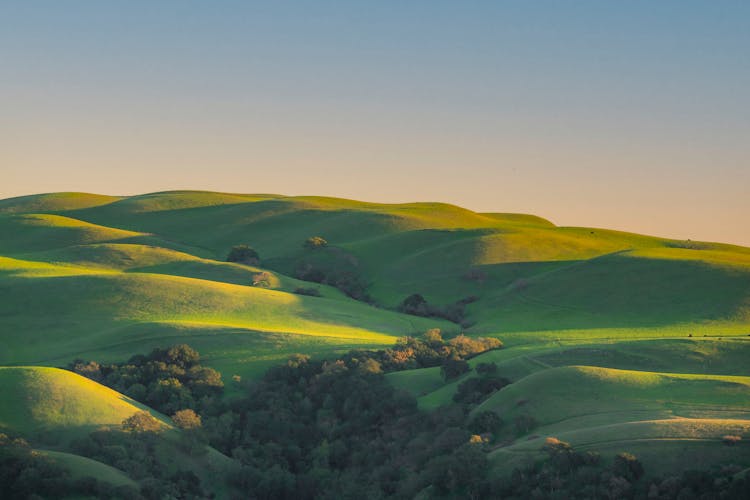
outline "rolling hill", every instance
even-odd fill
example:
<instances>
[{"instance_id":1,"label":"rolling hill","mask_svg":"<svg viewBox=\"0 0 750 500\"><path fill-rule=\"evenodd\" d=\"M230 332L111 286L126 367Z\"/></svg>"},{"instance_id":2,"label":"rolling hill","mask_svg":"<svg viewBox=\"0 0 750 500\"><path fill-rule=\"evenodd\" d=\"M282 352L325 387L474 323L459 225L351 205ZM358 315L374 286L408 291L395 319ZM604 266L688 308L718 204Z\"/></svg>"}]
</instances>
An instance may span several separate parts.
<instances>
[{"instance_id":1,"label":"rolling hill","mask_svg":"<svg viewBox=\"0 0 750 500\"><path fill-rule=\"evenodd\" d=\"M448 337L460 333L502 338L507 348L480 355L470 363L495 362L499 374L514 382L485 401L479 408L498 412L506 422L500 446L491 453L496 463L520 463L537 458L543 437L553 435L584 448L608 450L636 449L656 468L680 467L675 455L704 456L706 461L746 460L744 443L728 452L719 442L722 434L750 435L748 399L750 342L750 249L731 245L666 239L597 228L562 227L532 215L481 213L442 203L381 204L321 197L176 191L125 197L72 193L36 195L0 200L0 358L3 399L20 403L6 409L0 422L18 429L54 429L54 422L63 422L66 435L92 415L118 420L134 404L53 369L27 366L64 366L76 358L116 361L156 348L186 341L201 352L204 362L230 377L256 378L264 369L298 352L326 358L354 348L384 348L399 338L437 327ZM420 406L430 410L450 402L460 383L476 373L446 384L437 367L388 374L391 383L419 397ZM407 296L417 293L438 309L464 303L460 324L436 317L425 318L399 313L396 308ZM92 406L81 414L33 405L30 399L51 402L74 387ZM259 265L225 262L232 245L249 244L262 256ZM510 423L519 415L531 415L538 425L527 433L517 433ZM328 246L310 250L302 244L312 235L326 238ZM343 282L365 290L371 301L354 300ZM322 273L329 285L300 280L311 269ZM320 297L295 294L301 288L316 288ZM37 394L41 382L51 392ZM252 285L262 275L262 286Z\"/></svg>"}]
</instances>

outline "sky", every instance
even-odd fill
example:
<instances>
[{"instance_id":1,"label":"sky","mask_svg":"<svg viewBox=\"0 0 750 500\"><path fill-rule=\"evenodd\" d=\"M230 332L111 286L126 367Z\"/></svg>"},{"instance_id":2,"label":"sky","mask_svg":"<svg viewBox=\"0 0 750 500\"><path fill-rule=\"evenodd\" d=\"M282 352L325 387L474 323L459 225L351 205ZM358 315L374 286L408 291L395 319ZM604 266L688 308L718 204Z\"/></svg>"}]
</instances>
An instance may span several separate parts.
<instances>
[{"instance_id":1,"label":"sky","mask_svg":"<svg viewBox=\"0 0 750 500\"><path fill-rule=\"evenodd\" d=\"M750 1L646 0L642 1L452 1L430 0L326 1L68 0L0 1L0 198L45 192L78 191L123 195L175 189L199 189L231 192L324 195L384 202L443 201L480 211L533 213L561 225L606 227L669 237L750 244Z\"/></svg>"}]
</instances>

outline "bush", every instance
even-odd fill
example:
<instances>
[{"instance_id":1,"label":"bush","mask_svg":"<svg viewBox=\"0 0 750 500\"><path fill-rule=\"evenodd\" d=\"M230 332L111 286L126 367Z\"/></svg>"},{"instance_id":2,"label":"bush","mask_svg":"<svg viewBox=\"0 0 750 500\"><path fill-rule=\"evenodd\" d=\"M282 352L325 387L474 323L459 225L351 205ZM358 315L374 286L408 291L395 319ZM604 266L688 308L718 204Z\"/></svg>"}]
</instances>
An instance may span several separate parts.
<instances>
[{"instance_id":1,"label":"bush","mask_svg":"<svg viewBox=\"0 0 750 500\"><path fill-rule=\"evenodd\" d=\"M496 373L498 368L495 362L489 363L479 363L475 368L476 372L481 376L487 376L492 375Z\"/></svg>"},{"instance_id":2,"label":"bush","mask_svg":"<svg viewBox=\"0 0 750 500\"><path fill-rule=\"evenodd\" d=\"M478 434L494 433L503 423L499 415L493 411L481 411L474 416L469 425L469 430Z\"/></svg>"},{"instance_id":3,"label":"bush","mask_svg":"<svg viewBox=\"0 0 750 500\"><path fill-rule=\"evenodd\" d=\"M271 275L267 272L262 272L253 274L252 279L252 286L264 288L270 288L271 284Z\"/></svg>"},{"instance_id":4,"label":"bush","mask_svg":"<svg viewBox=\"0 0 750 500\"><path fill-rule=\"evenodd\" d=\"M425 298L420 294L415 293L405 298L399 307L399 311L409 314L420 316L429 316L430 309Z\"/></svg>"},{"instance_id":5,"label":"bush","mask_svg":"<svg viewBox=\"0 0 750 500\"><path fill-rule=\"evenodd\" d=\"M178 428L186 430L197 429L201 427L201 417L191 409L184 409L176 412L171 418L172 420Z\"/></svg>"},{"instance_id":6,"label":"bush","mask_svg":"<svg viewBox=\"0 0 750 500\"><path fill-rule=\"evenodd\" d=\"M461 383L453 397L454 402L466 404L477 404L493 393L501 389L510 383L506 378L494 377L469 378Z\"/></svg>"},{"instance_id":7,"label":"bush","mask_svg":"<svg viewBox=\"0 0 750 500\"><path fill-rule=\"evenodd\" d=\"M723 443L728 446L733 446L737 444L742 440L741 436L735 435L726 435L722 437L722 439Z\"/></svg>"},{"instance_id":8,"label":"bush","mask_svg":"<svg viewBox=\"0 0 750 500\"><path fill-rule=\"evenodd\" d=\"M228 255L226 261L231 262L240 263L250 265L256 265L260 263L260 258L257 251L247 245L237 245L232 247Z\"/></svg>"},{"instance_id":9,"label":"bush","mask_svg":"<svg viewBox=\"0 0 750 500\"><path fill-rule=\"evenodd\" d=\"M141 433L142 432L157 432L161 430L161 423L147 412L143 411L139 411L122 421L122 426L125 431Z\"/></svg>"},{"instance_id":10,"label":"bush","mask_svg":"<svg viewBox=\"0 0 750 500\"><path fill-rule=\"evenodd\" d=\"M314 237L307 238L304 243L304 248L312 250L327 247L329 243L325 239L319 236L312 236Z\"/></svg>"},{"instance_id":11,"label":"bush","mask_svg":"<svg viewBox=\"0 0 750 500\"><path fill-rule=\"evenodd\" d=\"M441 374L445 380L450 380L456 378L470 370L468 362L462 359L449 358L444 361L441 370Z\"/></svg>"},{"instance_id":12,"label":"bush","mask_svg":"<svg viewBox=\"0 0 750 500\"><path fill-rule=\"evenodd\" d=\"M615 457L613 470L618 475L630 480L638 480L644 473L644 468L636 456L626 452L622 452Z\"/></svg>"},{"instance_id":13,"label":"bush","mask_svg":"<svg viewBox=\"0 0 750 500\"><path fill-rule=\"evenodd\" d=\"M298 287L293 290L295 294L303 295L307 296L320 297L321 295L319 288L313 287Z\"/></svg>"}]
</instances>

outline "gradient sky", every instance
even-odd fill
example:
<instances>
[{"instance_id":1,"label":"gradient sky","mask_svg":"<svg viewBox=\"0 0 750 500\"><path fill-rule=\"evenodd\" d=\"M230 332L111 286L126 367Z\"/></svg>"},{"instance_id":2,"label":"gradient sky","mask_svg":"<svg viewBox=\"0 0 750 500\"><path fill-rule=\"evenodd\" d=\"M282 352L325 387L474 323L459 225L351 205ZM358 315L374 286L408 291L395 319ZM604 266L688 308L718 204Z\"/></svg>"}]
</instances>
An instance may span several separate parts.
<instances>
[{"instance_id":1,"label":"gradient sky","mask_svg":"<svg viewBox=\"0 0 750 500\"><path fill-rule=\"evenodd\" d=\"M0 198L41 192L68 191L127 194L186 188L252 193L317 194L377 201L446 201L476 210L534 213L560 224L607 227L672 237L750 243L750 1L376 1L150 1L5 0L0 3Z\"/></svg>"}]
</instances>

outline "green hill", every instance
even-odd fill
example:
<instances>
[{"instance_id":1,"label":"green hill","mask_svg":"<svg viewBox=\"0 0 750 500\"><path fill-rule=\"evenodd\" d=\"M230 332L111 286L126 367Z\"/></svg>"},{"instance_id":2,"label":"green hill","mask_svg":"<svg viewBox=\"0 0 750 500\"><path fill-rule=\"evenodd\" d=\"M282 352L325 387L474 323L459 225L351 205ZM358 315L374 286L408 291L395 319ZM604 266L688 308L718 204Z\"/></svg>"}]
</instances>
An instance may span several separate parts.
<instances>
[{"instance_id":1,"label":"green hill","mask_svg":"<svg viewBox=\"0 0 750 500\"><path fill-rule=\"evenodd\" d=\"M671 374L580 366L571 366L541 371L503 389L484 402L475 411L491 410L502 414L507 423L504 435L515 440L511 445L500 448L493 453L494 462L507 468L508 460L516 464L540 456L545 436L552 436L568 442L580 451L589 449L612 454L625 450L639 454L653 473L684 469L703 462L706 467L718 463L746 463L750 458L750 451L744 445L737 450L728 450L722 439L725 435L747 436L750 430L750 377L685 374ZM535 422L531 431L520 431L512 425L520 416L531 417Z\"/></svg>"},{"instance_id":2,"label":"green hill","mask_svg":"<svg viewBox=\"0 0 750 500\"><path fill-rule=\"evenodd\" d=\"M119 426L123 420L146 407L110 389L77 374L64 370L42 367L0 367L0 401L4 401L0 408L0 428L40 442L58 441L62 436L66 440L103 426Z\"/></svg>"},{"instance_id":3,"label":"green hill","mask_svg":"<svg viewBox=\"0 0 750 500\"><path fill-rule=\"evenodd\" d=\"M116 361L183 341L200 350L203 362L230 377L252 378L297 351L326 358L354 348L384 348L399 337L438 327L447 338L458 333L500 337L507 348L479 356L469 363L493 362L513 384L494 394L479 407L498 411L506 423L493 451L496 462L519 464L539 456L542 438L552 434L579 447L615 452L626 446L666 469L682 465L672 454L706 458L706 463L745 459L744 444L730 450L719 443L722 433L747 435L750 334L750 248L715 243L674 240L596 228L560 227L533 215L480 213L443 203L382 204L323 197L178 191L123 197L60 192L0 200L0 365L63 366L76 358ZM25 397L48 383L43 371L5 368L4 397L25 402L1 417L13 426L49 430L60 414L33 407ZM460 383L476 375L475 371L446 384L437 368L389 373L391 383L419 397L419 406L430 410L450 402ZM416 293L423 295L435 311L453 308L455 321L402 314L395 310L406 297ZM110 396L90 389L91 410L71 413L63 434L109 406ZM261 263L253 266L224 262L232 245L247 244L259 251ZM524 435L516 432L513 421L524 414L535 418L538 427ZM322 236L329 244L314 250L302 244L311 236ZM301 288L317 290L319 297L296 294ZM40 401L53 401L60 391L42 394ZM313 276L329 285L300 280Z\"/></svg>"}]
</instances>

